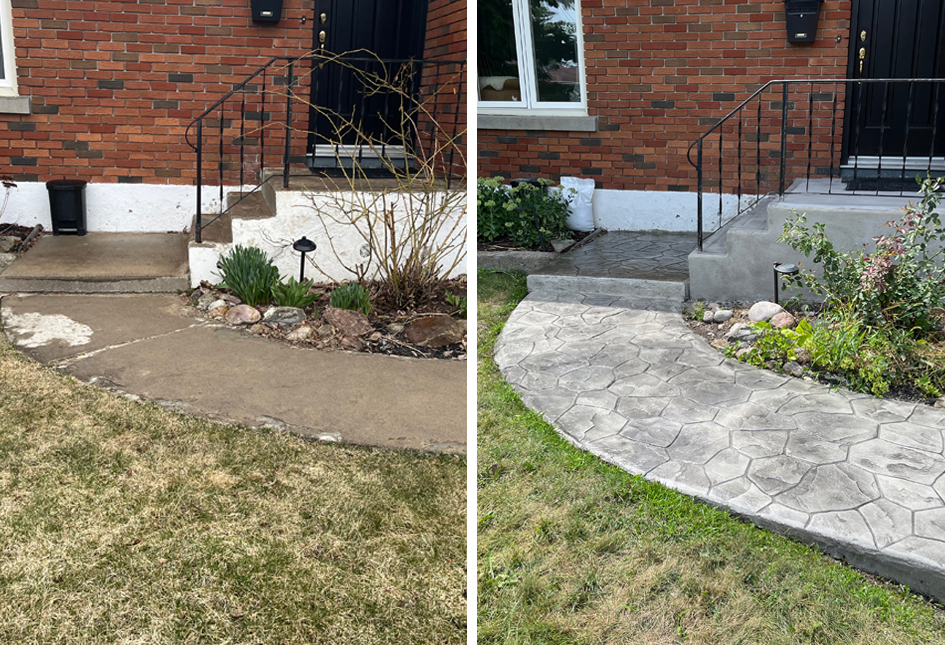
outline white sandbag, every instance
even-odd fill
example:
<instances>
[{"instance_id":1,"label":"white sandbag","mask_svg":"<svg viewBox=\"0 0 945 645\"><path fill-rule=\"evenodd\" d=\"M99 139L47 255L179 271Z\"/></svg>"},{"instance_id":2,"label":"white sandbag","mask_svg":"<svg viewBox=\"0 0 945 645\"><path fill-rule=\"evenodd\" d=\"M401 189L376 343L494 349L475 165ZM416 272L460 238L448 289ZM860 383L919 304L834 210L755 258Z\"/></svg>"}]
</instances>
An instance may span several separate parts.
<instances>
[{"instance_id":1,"label":"white sandbag","mask_svg":"<svg viewBox=\"0 0 945 645\"><path fill-rule=\"evenodd\" d=\"M561 177L560 181L565 198L569 200L569 216L567 220L568 228L575 231L592 231L594 226L592 202L595 180L591 178Z\"/></svg>"}]
</instances>

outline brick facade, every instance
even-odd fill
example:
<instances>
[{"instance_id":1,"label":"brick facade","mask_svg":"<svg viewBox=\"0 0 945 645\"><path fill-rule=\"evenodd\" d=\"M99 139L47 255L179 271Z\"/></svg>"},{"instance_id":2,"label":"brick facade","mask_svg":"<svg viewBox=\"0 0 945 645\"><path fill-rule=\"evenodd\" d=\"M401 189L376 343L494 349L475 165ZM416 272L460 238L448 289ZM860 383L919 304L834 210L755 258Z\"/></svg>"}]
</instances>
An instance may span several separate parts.
<instances>
[{"instance_id":1,"label":"brick facade","mask_svg":"<svg viewBox=\"0 0 945 645\"><path fill-rule=\"evenodd\" d=\"M7 174L22 182L77 177L99 183L193 184L196 176L194 154L184 140L184 131L194 117L273 56L300 56L312 49L314 8L312 0L285 0L282 21L271 25L251 22L249 0L145 0L102 2L83 0L12 0L19 94L31 96L33 113L28 116L0 114L0 175ZM429 9L428 56L465 56L465 1L432 0Z\"/></svg>"},{"instance_id":2,"label":"brick facade","mask_svg":"<svg viewBox=\"0 0 945 645\"><path fill-rule=\"evenodd\" d=\"M581 0L589 114L598 116L598 131L587 133L478 130L479 172L480 176L541 176L556 180L562 175L594 176L600 189L694 191L696 174L686 159L687 148L708 128L766 82L773 79L815 77L843 78L847 71L851 1L827 0L822 5L815 43L787 44L783 2L756 2L748 0ZM830 143L829 128L820 134L820 149ZM816 105L821 112L832 109L832 105ZM842 86L838 92L842 117Z\"/></svg>"}]
</instances>

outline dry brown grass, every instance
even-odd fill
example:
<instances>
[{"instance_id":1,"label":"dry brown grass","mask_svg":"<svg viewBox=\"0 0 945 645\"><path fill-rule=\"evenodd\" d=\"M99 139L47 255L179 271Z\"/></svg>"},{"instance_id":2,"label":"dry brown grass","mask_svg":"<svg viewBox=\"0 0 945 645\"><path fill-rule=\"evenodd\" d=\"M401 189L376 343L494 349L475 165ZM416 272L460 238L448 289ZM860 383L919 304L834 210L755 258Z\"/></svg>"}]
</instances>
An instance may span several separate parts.
<instances>
[{"instance_id":1,"label":"dry brown grass","mask_svg":"<svg viewBox=\"0 0 945 645\"><path fill-rule=\"evenodd\" d=\"M22 357L4 341L0 345L0 643L465 643L465 460L460 458L312 444L282 433L259 432L186 417L149 405L140 405L62 377Z\"/></svg>"}]
</instances>

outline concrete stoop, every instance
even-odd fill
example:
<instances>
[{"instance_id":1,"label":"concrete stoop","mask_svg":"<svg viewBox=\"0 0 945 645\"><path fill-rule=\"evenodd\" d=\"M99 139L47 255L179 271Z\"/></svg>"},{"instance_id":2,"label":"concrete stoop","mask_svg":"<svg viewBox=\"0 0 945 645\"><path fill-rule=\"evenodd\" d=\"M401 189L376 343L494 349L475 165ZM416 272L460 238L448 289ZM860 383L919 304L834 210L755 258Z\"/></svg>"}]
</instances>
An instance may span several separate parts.
<instances>
[{"instance_id":1,"label":"concrete stoop","mask_svg":"<svg viewBox=\"0 0 945 645\"><path fill-rule=\"evenodd\" d=\"M189 282L187 247L187 235L183 233L89 233L83 236L44 236L29 252L18 258L0 275L0 292L121 293L168 293L188 288Z\"/></svg>"},{"instance_id":2,"label":"concrete stoop","mask_svg":"<svg viewBox=\"0 0 945 645\"><path fill-rule=\"evenodd\" d=\"M765 197L749 211L732 220L703 243L703 251L694 250L689 256L690 298L712 301L752 301L772 298L774 288L772 266L774 262L807 264L811 262L777 239L782 235L785 220L797 214L805 213L809 229L815 223L825 223L827 234L837 250L853 249L883 232L885 222L898 220L903 214L902 208L921 197L917 194L902 196L895 194L817 194L827 192L827 180L797 180L781 199Z\"/></svg>"}]
</instances>

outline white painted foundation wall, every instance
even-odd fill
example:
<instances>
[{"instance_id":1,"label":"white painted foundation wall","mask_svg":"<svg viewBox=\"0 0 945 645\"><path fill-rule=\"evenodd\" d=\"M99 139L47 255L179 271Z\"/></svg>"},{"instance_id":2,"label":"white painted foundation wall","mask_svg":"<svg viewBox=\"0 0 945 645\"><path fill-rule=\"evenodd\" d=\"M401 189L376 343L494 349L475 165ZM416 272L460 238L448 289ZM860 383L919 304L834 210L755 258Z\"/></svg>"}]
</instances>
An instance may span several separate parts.
<instances>
[{"instance_id":1,"label":"white painted foundation wall","mask_svg":"<svg viewBox=\"0 0 945 645\"><path fill-rule=\"evenodd\" d=\"M647 191L595 189L592 202L595 226L607 230L693 232L697 231L697 193L691 192ZM708 233L719 229L719 194L703 193L703 230ZM736 215L739 201L736 195L722 194L722 216L721 221L723 225ZM748 197L742 195L742 204L747 203Z\"/></svg>"},{"instance_id":2,"label":"white painted foundation wall","mask_svg":"<svg viewBox=\"0 0 945 645\"><path fill-rule=\"evenodd\" d=\"M292 249L293 242L304 236L316 243L317 250L306 255L305 277L320 282L354 279L356 275L347 268L367 261L370 255L368 243L353 225L336 223L328 214L341 218L343 212L357 212L365 198L353 199L352 194L307 193L299 191L276 190L276 217L261 219L234 219L232 224L233 244L190 244L190 268L192 285L197 286L201 280L218 281L217 260L234 245L255 246L266 252L273 260L283 278L298 277L300 270L300 254ZM455 208L447 214L436 243L442 242L453 228L465 240L466 215L465 208L465 192L450 205ZM408 211L417 212L418 205L401 194L388 195L388 206L394 209L398 234L402 239L407 231ZM464 243L461 248L455 249L443 260L444 270L458 258L457 266L447 275L453 277L467 273ZM437 200L445 199L445 192L430 196Z\"/></svg>"},{"instance_id":3,"label":"white painted foundation wall","mask_svg":"<svg viewBox=\"0 0 945 645\"><path fill-rule=\"evenodd\" d=\"M190 230L195 212L196 188L192 186L96 183L90 182L85 186L86 227L89 232L161 232ZM52 230L48 192L44 182L17 182L17 187L12 189L7 206L0 221L27 226L42 224L46 230ZM219 208L219 188L205 187L202 192L203 212L216 212ZM238 190L234 187L225 190ZM0 203L3 197L0 191Z\"/></svg>"}]
</instances>

